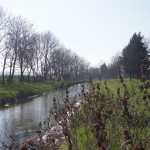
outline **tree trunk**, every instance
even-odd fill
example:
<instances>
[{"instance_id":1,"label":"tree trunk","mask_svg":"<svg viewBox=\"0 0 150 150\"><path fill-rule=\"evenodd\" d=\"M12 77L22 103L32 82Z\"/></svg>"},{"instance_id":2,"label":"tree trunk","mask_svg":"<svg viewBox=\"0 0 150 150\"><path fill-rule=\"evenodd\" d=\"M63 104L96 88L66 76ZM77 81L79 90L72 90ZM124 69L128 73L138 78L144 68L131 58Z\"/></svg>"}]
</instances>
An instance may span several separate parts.
<instances>
[{"instance_id":1,"label":"tree trunk","mask_svg":"<svg viewBox=\"0 0 150 150\"><path fill-rule=\"evenodd\" d=\"M17 57L15 57L13 65L13 70L11 76L10 82L13 83L13 79L15 70L15 68Z\"/></svg>"},{"instance_id":2,"label":"tree trunk","mask_svg":"<svg viewBox=\"0 0 150 150\"><path fill-rule=\"evenodd\" d=\"M6 62L7 56L7 52L4 59L4 61L2 73L2 83L3 85L5 81L4 78L4 74Z\"/></svg>"}]
</instances>

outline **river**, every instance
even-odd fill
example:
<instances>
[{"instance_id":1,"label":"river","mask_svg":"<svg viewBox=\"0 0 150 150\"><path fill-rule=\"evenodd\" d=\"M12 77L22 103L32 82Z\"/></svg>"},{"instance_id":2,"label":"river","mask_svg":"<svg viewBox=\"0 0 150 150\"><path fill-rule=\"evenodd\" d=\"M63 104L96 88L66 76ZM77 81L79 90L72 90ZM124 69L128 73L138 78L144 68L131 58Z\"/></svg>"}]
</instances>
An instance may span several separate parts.
<instances>
[{"instance_id":1,"label":"river","mask_svg":"<svg viewBox=\"0 0 150 150\"><path fill-rule=\"evenodd\" d=\"M8 143L10 144L13 140L14 139L20 143L21 142L32 137L36 134L36 130L38 129L39 122L44 122L49 116L49 111L53 106L53 98L55 97L60 103L64 103L62 99L65 97L65 90L58 90L43 95L33 99L7 107L1 108L0 109L0 150L4 149L1 147L3 147L1 142L3 142L8 145ZM76 84L72 86L68 89L70 98L72 101L75 97L77 101L81 98L80 97L78 93L81 93L83 84ZM87 84L84 84L85 85L85 89L86 91L88 87ZM12 135L13 139L9 136Z\"/></svg>"}]
</instances>

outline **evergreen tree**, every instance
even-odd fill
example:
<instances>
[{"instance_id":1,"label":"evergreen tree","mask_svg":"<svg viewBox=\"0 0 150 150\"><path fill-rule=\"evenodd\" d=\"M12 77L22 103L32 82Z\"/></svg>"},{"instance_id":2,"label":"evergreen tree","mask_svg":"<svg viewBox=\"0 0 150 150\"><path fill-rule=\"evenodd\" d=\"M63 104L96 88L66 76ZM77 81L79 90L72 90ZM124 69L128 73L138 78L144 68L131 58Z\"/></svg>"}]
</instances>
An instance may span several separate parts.
<instances>
[{"instance_id":1,"label":"evergreen tree","mask_svg":"<svg viewBox=\"0 0 150 150\"><path fill-rule=\"evenodd\" d=\"M139 79L140 77L140 68L142 60L146 57L147 57L148 53L148 48L144 42L143 43L144 36L141 36L141 35L140 31L137 35L135 32L130 40L129 44L124 48L122 54L123 58L123 62L125 73L127 73L129 75L130 79L133 77Z\"/></svg>"}]
</instances>

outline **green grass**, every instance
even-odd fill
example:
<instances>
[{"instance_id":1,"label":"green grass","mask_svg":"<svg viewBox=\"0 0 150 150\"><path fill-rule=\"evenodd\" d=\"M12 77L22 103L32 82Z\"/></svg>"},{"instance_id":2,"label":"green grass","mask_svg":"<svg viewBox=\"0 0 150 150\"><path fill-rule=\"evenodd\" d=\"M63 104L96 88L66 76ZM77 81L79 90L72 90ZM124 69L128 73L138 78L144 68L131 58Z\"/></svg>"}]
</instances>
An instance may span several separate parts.
<instances>
[{"instance_id":1,"label":"green grass","mask_svg":"<svg viewBox=\"0 0 150 150\"><path fill-rule=\"evenodd\" d=\"M71 134L75 137L74 135L77 134L76 136L79 150L87 150L87 145L89 145L90 150L96 150L91 143L93 143L93 135L90 129L91 128L86 128L85 124L80 124L76 131L73 131L73 126L72 128L72 132ZM60 146L59 149L60 150L68 150L67 142L65 141L63 141ZM75 150L76 149L75 145L73 145L73 149ZM87 132L89 135L88 134L89 138L87 138ZM88 133L87 131L88 129ZM74 133L75 132L77 133Z\"/></svg>"},{"instance_id":2,"label":"green grass","mask_svg":"<svg viewBox=\"0 0 150 150\"><path fill-rule=\"evenodd\" d=\"M17 93L18 92L14 90L10 90L0 89L0 100L3 99L10 99L15 98L15 97Z\"/></svg>"},{"instance_id":3,"label":"green grass","mask_svg":"<svg viewBox=\"0 0 150 150\"><path fill-rule=\"evenodd\" d=\"M32 96L37 94L41 94L42 93L47 92L60 88L62 83L61 81L53 80L54 81L50 81L35 83L30 83L22 82L24 83L16 82L12 83L14 84L8 84L0 85L0 101L3 100L3 101L8 100L13 100L15 98L25 98L29 96Z\"/></svg>"},{"instance_id":4,"label":"green grass","mask_svg":"<svg viewBox=\"0 0 150 150\"><path fill-rule=\"evenodd\" d=\"M0 102L3 101L3 102L8 101L10 102L14 100L15 99L25 99L29 97L30 96L37 95L54 90L60 88L62 88L62 83L64 87L65 86L70 86L78 83L83 81L75 81L53 80L46 80L48 81L40 82L34 82L30 83L24 82L21 83L16 81L16 82L14 81L13 83L9 84L6 83L2 85L1 83L0 86Z\"/></svg>"},{"instance_id":5,"label":"green grass","mask_svg":"<svg viewBox=\"0 0 150 150\"><path fill-rule=\"evenodd\" d=\"M90 150L95 150L98 148L94 147L94 132L92 127L97 120L94 120L94 113L98 111L101 115L101 118L105 125L104 131L106 135L108 142L111 147L110 149L113 150L128 149L132 149L137 146L140 140L142 141L142 145L144 146L145 150L150 150L150 144L145 144L150 141L148 140L150 132L150 105L149 101L148 94L150 94L150 87L146 89L138 88L145 85L138 80L132 80L126 79L123 84L120 80L108 80L105 84L104 80L100 82L100 90L97 85L98 81L94 81L95 88L91 88L92 93L85 98L87 103L82 106L77 113L76 117L73 121L70 126L70 130L72 135L76 140L78 145L79 150L87 150L87 144L90 148ZM124 131L128 130L132 140L133 145L129 144L126 144L125 136ZM129 113L133 118L128 118L128 115L124 114L125 104L124 105L125 100L128 104L127 105ZM59 150L67 150L67 142L64 140L60 146ZM120 97L117 91L120 89ZM73 145L73 150L75 150L74 143ZM113 112L109 113L110 109ZM106 144L106 141L103 143ZM88 138L87 136L88 133Z\"/></svg>"}]
</instances>

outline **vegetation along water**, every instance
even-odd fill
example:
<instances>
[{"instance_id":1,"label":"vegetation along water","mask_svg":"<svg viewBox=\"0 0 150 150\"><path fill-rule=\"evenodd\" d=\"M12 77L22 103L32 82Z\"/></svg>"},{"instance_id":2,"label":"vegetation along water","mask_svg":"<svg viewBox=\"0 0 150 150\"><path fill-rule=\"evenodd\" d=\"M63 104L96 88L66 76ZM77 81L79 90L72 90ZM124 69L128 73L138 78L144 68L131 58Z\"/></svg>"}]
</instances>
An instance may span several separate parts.
<instances>
[{"instance_id":1,"label":"vegetation along water","mask_svg":"<svg viewBox=\"0 0 150 150\"><path fill-rule=\"evenodd\" d=\"M63 45L59 41L51 31L41 32L36 31L32 23L21 17L12 16L8 16L6 12L0 6L0 107L0 122L1 127L0 144L2 150L12 149L33 150L123 150L150 150L150 59L150 48L149 41L145 39L141 32L134 33L129 40L128 44L123 47L121 52L116 54L109 63L103 61L97 66L93 66L85 59ZM76 83L88 80L88 83L80 85L80 91L76 90L76 94L71 97L71 91L69 87L72 83ZM23 137L19 134L15 135L19 131L25 131L23 135L31 133L31 137L26 139L25 141L21 141L18 148L18 142ZM53 98L44 93L61 88L63 92L52 94ZM36 97L43 94L43 102ZM30 127L34 129L34 136L31 132ZM31 101L23 101L29 99ZM26 133L26 126L28 128Z\"/></svg>"}]
</instances>

